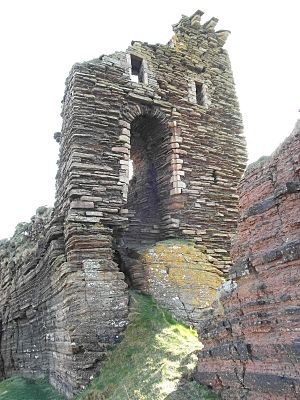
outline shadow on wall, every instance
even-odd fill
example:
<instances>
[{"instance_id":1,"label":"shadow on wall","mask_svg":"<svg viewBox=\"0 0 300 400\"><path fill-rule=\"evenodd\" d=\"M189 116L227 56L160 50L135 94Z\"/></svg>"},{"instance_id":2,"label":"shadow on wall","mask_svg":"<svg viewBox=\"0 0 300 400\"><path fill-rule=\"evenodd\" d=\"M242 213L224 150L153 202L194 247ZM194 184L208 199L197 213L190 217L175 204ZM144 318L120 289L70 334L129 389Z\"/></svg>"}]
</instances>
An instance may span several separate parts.
<instances>
[{"instance_id":1,"label":"shadow on wall","mask_svg":"<svg viewBox=\"0 0 300 400\"><path fill-rule=\"evenodd\" d=\"M170 152L169 140L170 136L168 128L160 121L155 117L142 115L138 117L132 122L131 129L131 146L132 176L129 184L128 199L127 203L130 217L129 228L125 235L125 242L153 243L161 239L161 231L160 226L161 220L166 210L167 203L169 196L169 183L170 177L168 169L168 156Z\"/></svg>"}]
</instances>

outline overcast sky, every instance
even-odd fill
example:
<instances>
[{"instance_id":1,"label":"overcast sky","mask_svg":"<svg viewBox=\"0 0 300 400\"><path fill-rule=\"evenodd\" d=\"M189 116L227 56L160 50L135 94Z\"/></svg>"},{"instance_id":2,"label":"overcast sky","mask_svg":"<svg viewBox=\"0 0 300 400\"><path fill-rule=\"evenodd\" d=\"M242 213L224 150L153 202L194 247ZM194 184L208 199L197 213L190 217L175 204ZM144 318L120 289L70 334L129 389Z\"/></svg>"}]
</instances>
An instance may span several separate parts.
<instances>
[{"instance_id":1,"label":"overcast sky","mask_svg":"<svg viewBox=\"0 0 300 400\"><path fill-rule=\"evenodd\" d=\"M203 21L213 16L219 18L218 29L229 29L232 33L226 45L230 55L244 122L250 163L260 156L270 154L291 131L299 115L300 101L300 33L299 26L300 0L273 1L269 0L186 0L112 1L90 0L3 0L0 7L1 61L0 65L1 93L1 152L0 165L1 177L0 238L11 236L17 223L30 220L37 207L43 205L54 205L56 163L58 156L58 145L53 138L53 133L61 129L60 113L65 81L71 67L76 62L85 61L116 50L125 50L132 40L139 40L151 43L166 43L172 36L171 25L179 21L182 14L190 15L200 8L204 12Z\"/></svg>"}]
</instances>

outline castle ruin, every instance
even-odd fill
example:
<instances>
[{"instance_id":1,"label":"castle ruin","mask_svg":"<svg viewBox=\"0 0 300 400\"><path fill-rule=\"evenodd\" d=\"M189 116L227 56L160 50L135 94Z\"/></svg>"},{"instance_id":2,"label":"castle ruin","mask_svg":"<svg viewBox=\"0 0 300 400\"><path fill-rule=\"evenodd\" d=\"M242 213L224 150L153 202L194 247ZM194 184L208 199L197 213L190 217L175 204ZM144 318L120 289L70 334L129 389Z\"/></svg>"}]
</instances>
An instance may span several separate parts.
<instances>
[{"instance_id":1,"label":"castle ruin","mask_svg":"<svg viewBox=\"0 0 300 400\"><path fill-rule=\"evenodd\" d=\"M100 368L108 349L119 341L127 323L129 288L138 289L151 294L177 317L201 330L209 348L218 348L210 340L209 322L203 323L204 315L211 310L219 288L231 269L230 248L238 217L238 201L237 188L246 164L245 141L242 134L242 122L228 55L224 47L229 31L215 31L217 18L201 23L202 12L198 11L190 17L184 16L174 27L174 35L167 45L133 42L127 50L74 65L67 80L62 112L63 122L62 131L54 136L60 145L55 204L52 212L44 208L39 209L31 224L18 226L18 235L1 245L0 294L0 377L8 377L14 374L49 377L51 383L69 397L81 389ZM213 349L201 355L206 371L200 365L197 373L198 379L218 389L218 385L230 387L230 380L216 374ZM241 268L252 265L251 257L241 254L237 244L234 248L234 259L249 258L249 264L242 263Z\"/></svg>"}]
</instances>

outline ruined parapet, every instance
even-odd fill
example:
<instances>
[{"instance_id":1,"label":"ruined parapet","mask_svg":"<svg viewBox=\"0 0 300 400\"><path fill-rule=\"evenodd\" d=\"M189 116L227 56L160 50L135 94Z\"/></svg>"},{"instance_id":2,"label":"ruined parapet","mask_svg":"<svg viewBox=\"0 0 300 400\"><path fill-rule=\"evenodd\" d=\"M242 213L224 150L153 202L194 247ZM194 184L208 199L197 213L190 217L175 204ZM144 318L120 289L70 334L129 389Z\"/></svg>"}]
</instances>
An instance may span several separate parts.
<instances>
[{"instance_id":1,"label":"ruined parapet","mask_svg":"<svg viewBox=\"0 0 300 400\"><path fill-rule=\"evenodd\" d=\"M241 217L234 243L232 253L234 265L230 272L232 284L227 286L228 291L223 291L218 315L212 315L202 327L201 334L204 349L200 354L197 377L200 382L210 385L221 393L223 399L282 399L297 400L300 395L300 380L299 347L300 343L299 324L299 286L300 230L299 226L300 204L300 125L299 120L294 131L276 151L272 156L254 165L250 166L239 188Z\"/></svg>"},{"instance_id":2,"label":"ruined parapet","mask_svg":"<svg viewBox=\"0 0 300 400\"><path fill-rule=\"evenodd\" d=\"M230 266L230 240L236 226L237 214L237 201L236 188L246 163L242 124L228 55L223 47L229 31L215 31L216 18L202 25L201 12L197 11L192 17L184 17L174 27L175 35L167 45L153 45L134 41L126 52L119 52L83 63L74 65L67 80L62 112L63 124L61 133L56 133L55 138L60 144L59 165L56 184L56 201L52 217L36 239L37 247L42 250L18 264L16 277L12 277L8 261L2 270L1 317L3 326L1 351L4 361L4 373L9 376L16 370L22 373L32 372L48 375L55 386L69 396L85 385L99 368L108 348L119 340L127 320L128 302L127 283L134 286L126 266L122 267L122 253L130 251L142 252L159 241L174 238L193 240L200 253L215 260L216 277L221 278ZM22 347L21 343L30 330L19 329L20 309L24 324L31 328L30 346ZM9 336L7 326L16 326L18 334ZM32 272L24 280L23 271L28 269ZM133 175L130 180L129 169L133 164ZM145 285L148 278L142 276Z\"/></svg>"}]
</instances>

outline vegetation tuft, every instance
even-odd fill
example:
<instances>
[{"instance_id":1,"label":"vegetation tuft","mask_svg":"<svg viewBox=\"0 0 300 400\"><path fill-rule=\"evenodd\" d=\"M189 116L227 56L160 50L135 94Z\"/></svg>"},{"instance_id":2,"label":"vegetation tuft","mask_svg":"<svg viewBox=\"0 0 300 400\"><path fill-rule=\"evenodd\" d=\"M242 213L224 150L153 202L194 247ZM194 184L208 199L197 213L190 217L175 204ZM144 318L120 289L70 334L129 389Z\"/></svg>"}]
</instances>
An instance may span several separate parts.
<instances>
[{"instance_id":1,"label":"vegetation tuft","mask_svg":"<svg viewBox=\"0 0 300 400\"><path fill-rule=\"evenodd\" d=\"M260 157L260 158L253 162L248 165L246 169L245 173L249 173L251 172L255 169L260 166L268 160L270 159L270 156L264 156L266 155Z\"/></svg>"},{"instance_id":2,"label":"vegetation tuft","mask_svg":"<svg viewBox=\"0 0 300 400\"><path fill-rule=\"evenodd\" d=\"M3 400L63 400L64 398L57 393L46 381L42 380L37 380L27 379L19 377L14 377L1 382L0 383L0 399Z\"/></svg>"}]
</instances>

